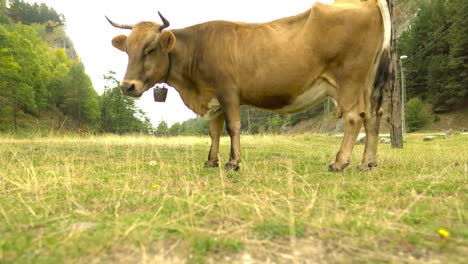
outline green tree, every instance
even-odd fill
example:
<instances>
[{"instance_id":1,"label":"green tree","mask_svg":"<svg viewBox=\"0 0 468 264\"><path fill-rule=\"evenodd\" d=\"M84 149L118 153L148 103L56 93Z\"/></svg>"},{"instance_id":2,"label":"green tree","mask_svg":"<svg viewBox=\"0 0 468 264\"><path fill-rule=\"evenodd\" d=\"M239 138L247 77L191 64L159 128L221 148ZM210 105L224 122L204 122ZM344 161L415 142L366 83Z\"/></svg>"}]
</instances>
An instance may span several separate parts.
<instances>
[{"instance_id":1,"label":"green tree","mask_svg":"<svg viewBox=\"0 0 468 264\"><path fill-rule=\"evenodd\" d=\"M85 73L83 64L80 62L75 62L71 67L66 81L67 85L63 95L63 101L59 106L65 114L69 115L82 124L87 124L96 125L100 114L98 102L98 96L92 85L92 83L88 75Z\"/></svg>"},{"instance_id":2,"label":"green tree","mask_svg":"<svg viewBox=\"0 0 468 264\"><path fill-rule=\"evenodd\" d=\"M127 97L121 95L119 83L115 77L115 72L110 72L104 77L107 82L103 95L100 98L100 107L101 113L100 122L101 130L106 133L115 133L119 134L134 133L152 134L153 128L148 117L144 113L144 112L137 108L134 99Z\"/></svg>"},{"instance_id":3,"label":"green tree","mask_svg":"<svg viewBox=\"0 0 468 264\"><path fill-rule=\"evenodd\" d=\"M66 51L62 49L58 49L53 52L52 56L52 60L51 81L48 87L49 93L49 105L55 107L59 108L60 104L64 101L65 92L68 82L68 78L70 71L71 66L73 65L73 61L72 61L67 58Z\"/></svg>"},{"instance_id":4,"label":"green tree","mask_svg":"<svg viewBox=\"0 0 468 264\"><path fill-rule=\"evenodd\" d=\"M407 105L406 118L407 132L412 132L417 130L421 128L425 125L430 121L430 113L429 113L425 111L423 101L419 98L412 98L408 101Z\"/></svg>"},{"instance_id":5,"label":"green tree","mask_svg":"<svg viewBox=\"0 0 468 264\"><path fill-rule=\"evenodd\" d=\"M271 126L271 132L277 133L281 132L281 128L284 122L284 120L281 115L273 115L269 121Z\"/></svg>"},{"instance_id":6,"label":"green tree","mask_svg":"<svg viewBox=\"0 0 468 264\"><path fill-rule=\"evenodd\" d=\"M17 120L22 91L20 89L24 87L15 87L15 84L19 82L20 78L20 73L21 67L16 63L11 55L6 48L0 48L0 125L0 130L8 130L8 124L12 124L11 127L15 132L17 129ZM2 41L2 32L0 27L0 45Z\"/></svg>"},{"instance_id":7,"label":"green tree","mask_svg":"<svg viewBox=\"0 0 468 264\"><path fill-rule=\"evenodd\" d=\"M50 31L46 30L50 23L57 25L59 20L64 22L64 18L59 15L52 9L43 4L35 4L31 5L20 0L11 0L9 9L2 13L0 23L0 114L2 121L2 129L6 127L16 127L18 117L24 113L39 117L43 111L54 111L58 110L74 121L78 121L80 125L97 127L100 113L98 101L98 96L93 87L89 76L85 73L83 65L77 60L70 60L65 50L51 48L45 40L51 34L59 38L68 40L62 29ZM3 125L11 121L12 125ZM4 18L5 13L8 18ZM11 23L16 21L21 23ZM11 114L11 118L6 117Z\"/></svg>"},{"instance_id":8,"label":"green tree","mask_svg":"<svg viewBox=\"0 0 468 264\"><path fill-rule=\"evenodd\" d=\"M407 97L419 97L432 103L436 112L447 112L464 105L468 95L467 61L468 57L468 30L466 26L468 22L468 6L465 1L461 0L446 1L442 0L421 1L420 9L407 32L403 33L398 42L398 50L400 54L408 55L409 59L404 62L406 71L407 89Z\"/></svg>"},{"instance_id":9,"label":"green tree","mask_svg":"<svg viewBox=\"0 0 468 264\"><path fill-rule=\"evenodd\" d=\"M449 108L456 108L463 105L468 97L468 27L468 17L466 14L468 11L468 7L465 0L452 0L447 2L449 15L455 18L453 23L448 33L448 41L450 48L448 61L449 77L447 88L450 95L446 102Z\"/></svg>"},{"instance_id":10,"label":"green tree","mask_svg":"<svg viewBox=\"0 0 468 264\"><path fill-rule=\"evenodd\" d=\"M427 56L426 52L427 48L426 43L421 40L429 40L430 32L429 24L424 22L430 19L430 12L423 6L417 14L412 23L408 31L404 32L400 37L398 41L398 54L409 55L409 60L405 61L406 75L407 73L406 84L406 89L408 97L414 97L418 96L423 97L427 95L427 69L423 67L425 58Z\"/></svg>"},{"instance_id":11,"label":"green tree","mask_svg":"<svg viewBox=\"0 0 468 264\"><path fill-rule=\"evenodd\" d=\"M29 84L34 87L34 97L37 108L37 114L46 109L49 95L48 87L51 81L52 76L51 74L52 64L50 58L50 48L47 44L34 28L29 26L17 25L17 31L20 32L23 38L23 42L27 42L32 54L29 54L29 61L23 61L18 58L17 61L21 61L23 68L31 72L31 80L29 80Z\"/></svg>"},{"instance_id":12,"label":"green tree","mask_svg":"<svg viewBox=\"0 0 468 264\"><path fill-rule=\"evenodd\" d=\"M44 4L40 4L35 3L32 5L21 0L10 0L9 3L10 3L9 12L11 18L17 22L21 22L24 24L30 25L34 23L38 23L42 24L51 21L56 23L59 25L64 25L65 21L63 15L59 14L53 9Z\"/></svg>"},{"instance_id":13,"label":"green tree","mask_svg":"<svg viewBox=\"0 0 468 264\"><path fill-rule=\"evenodd\" d=\"M451 96L447 87L449 70L448 69L448 57L445 55L435 55L431 57L427 66L427 71L428 91L429 95L427 97L435 107L436 105L435 112L446 112L451 109L449 109L446 103L450 98Z\"/></svg>"},{"instance_id":14,"label":"green tree","mask_svg":"<svg viewBox=\"0 0 468 264\"><path fill-rule=\"evenodd\" d=\"M169 135L172 136L178 136L182 134L181 128L181 124L178 122L174 123L169 129Z\"/></svg>"},{"instance_id":15,"label":"green tree","mask_svg":"<svg viewBox=\"0 0 468 264\"><path fill-rule=\"evenodd\" d=\"M202 118L198 117L200 118L195 118L184 121L180 126L180 134L183 135L208 135L209 127L209 120Z\"/></svg>"},{"instance_id":16,"label":"green tree","mask_svg":"<svg viewBox=\"0 0 468 264\"><path fill-rule=\"evenodd\" d=\"M22 55L31 57L30 51L29 52L19 45L22 39L21 35L16 33L9 25L0 25L0 95L3 99L2 101L8 102L10 103L9 107L13 109L12 114L13 127L16 132L17 128L17 122L18 116L21 110L26 110L32 112L36 111L36 105L34 101L34 88L28 80L23 78L23 74L27 76L31 73L27 71L29 65L24 65L24 61L18 60L18 57ZM4 114L11 111L4 111ZM6 103L2 104L8 107Z\"/></svg>"},{"instance_id":17,"label":"green tree","mask_svg":"<svg viewBox=\"0 0 468 264\"><path fill-rule=\"evenodd\" d=\"M155 134L161 137L170 135L169 134L169 129L167 123L163 120L161 121L160 121L155 131Z\"/></svg>"}]
</instances>

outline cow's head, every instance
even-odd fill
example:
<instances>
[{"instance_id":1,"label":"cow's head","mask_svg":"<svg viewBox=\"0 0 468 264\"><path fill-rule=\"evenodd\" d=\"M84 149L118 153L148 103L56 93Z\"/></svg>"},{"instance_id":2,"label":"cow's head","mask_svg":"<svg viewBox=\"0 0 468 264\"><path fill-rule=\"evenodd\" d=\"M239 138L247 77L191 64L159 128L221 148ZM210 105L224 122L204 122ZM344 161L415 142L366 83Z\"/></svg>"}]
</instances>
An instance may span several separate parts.
<instances>
[{"instance_id":1,"label":"cow's head","mask_svg":"<svg viewBox=\"0 0 468 264\"><path fill-rule=\"evenodd\" d=\"M128 57L128 64L126 73L124 79L121 83L121 90L124 95L135 97L140 97L146 91L157 83L163 82L168 72L169 62L169 54L175 45L176 39L172 32L162 30L169 26L169 22L158 12L163 22L162 25L152 22L143 22L133 25L118 24L106 18L114 27L132 30L129 36L120 35L112 39L112 45L116 48L127 53Z\"/></svg>"}]
</instances>

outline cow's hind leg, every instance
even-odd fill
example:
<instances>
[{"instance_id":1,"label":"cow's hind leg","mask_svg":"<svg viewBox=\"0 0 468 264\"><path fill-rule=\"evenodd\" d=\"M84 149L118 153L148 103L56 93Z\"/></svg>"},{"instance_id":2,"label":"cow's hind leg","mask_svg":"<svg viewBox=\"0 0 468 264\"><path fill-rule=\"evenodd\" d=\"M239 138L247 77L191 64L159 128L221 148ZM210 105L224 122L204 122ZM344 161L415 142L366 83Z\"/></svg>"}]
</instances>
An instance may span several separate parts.
<instances>
[{"instance_id":1,"label":"cow's hind leg","mask_svg":"<svg viewBox=\"0 0 468 264\"><path fill-rule=\"evenodd\" d=\"M209 133L211 140L211 145L208 157L208 161L206 162L205 163L205 168L210 168L217 167L219 166L218 161L218 155L220 139L224 122L224 116L221 112L218 116L212 118L209 123Z\"/></svg>"},{"instance_id":2,"label":"cow's hind leg","mask_svg":"<svg viewBox=\"0 0 468 264\"><path fill-rule=\"evenodd\" d=\"M377 150L378 144L378 139L380 126L380 122L382 115L382 111L377 111L377 113L372 113L364 119L364 125L366 132L366 139L365 148L362 161L358 167L359 170L368 170L372 168L377 166L376 157Z\"/></svg>"},{"instance_id":3,"label":"cow's hind leg","mask_svg":"<svg viewBox=\"0 0 468 264\"><path fill-rule=\"evenodd\" d=\"M344 135L342 143L339 152L337 153L335 161L329 165L329 171L334 172L340 172L344 170L349 164L350 158L358 135L363 123L363 114L361 114L356 111L351 111L343 113L344 125Z\"/></svg>"}]
</instances>

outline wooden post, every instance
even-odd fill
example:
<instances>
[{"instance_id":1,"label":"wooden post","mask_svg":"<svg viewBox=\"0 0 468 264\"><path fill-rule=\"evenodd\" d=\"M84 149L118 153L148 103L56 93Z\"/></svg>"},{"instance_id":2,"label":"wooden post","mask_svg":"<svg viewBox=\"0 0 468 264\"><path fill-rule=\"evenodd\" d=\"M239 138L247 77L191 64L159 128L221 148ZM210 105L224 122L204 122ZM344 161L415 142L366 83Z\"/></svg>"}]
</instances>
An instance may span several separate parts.
<instances>
[{"instance_id":1,"label":"wooden post","mask_svg":"<svg viewBox=\"0 0 468 264\"><path fill-rule=\"evenodd\" d=\"M398 72L398 58L396 50L396 40L395 38L396 34L395 29L394 4L395 0L387 0L389 5L392 23L392 34L390 54L390 76L389 80L387 84L387 88L389 96L390 124L390 128L391 142L392 148L403 148L402 120L401 103L401 92L399 80L397 72Z\"/></svg>"}]
</instances>

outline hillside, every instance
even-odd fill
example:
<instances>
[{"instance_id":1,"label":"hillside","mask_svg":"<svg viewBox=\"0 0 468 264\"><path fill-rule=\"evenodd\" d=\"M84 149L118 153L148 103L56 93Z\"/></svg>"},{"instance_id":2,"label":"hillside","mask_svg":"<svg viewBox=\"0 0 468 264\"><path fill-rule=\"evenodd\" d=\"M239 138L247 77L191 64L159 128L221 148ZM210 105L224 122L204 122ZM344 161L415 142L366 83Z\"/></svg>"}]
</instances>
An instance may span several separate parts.
<instances>
[{"instance_id":1,"label":"hillside","mask_svg":"<svg viewBox=\"0 0 468 264\"><path fill-rule=\"evenodd\" d=\"M416 17L418 10L422 3L430 2L430 0L412 0L410 1L395 1L395 7L394 5L395 15L395 23L397 28L396 31L398 37L405 31L408 29L413 19Z\"/></svg>"},{"instance_id":2,"label":"hillside","mask_svg":"<svg viewBox=\"0 0 468 264\"><path fill-rule=\"evenodd\" d=\"M444 131L448 130L468 132L468 107L465 108L453 111L449 113L445 113L437 115L437 121L432 122L421 128L421 131L433 132L434 131Z\"/></svg>"},{"instance_id":3,"label":"hillside","mask_svg":"<svg viewBox=\"0 0 468 264\"><path fill-rule=\"evenodd\" d=\"M151 133L153 129L148 119L142 111L137 108L133 99L122 97L113 73L109 72L105 77L108 83L102 96L98 95L70 39L65 32L66 21L64 16L45 4L30 4L20 0L10 0L7 8L5 0L0 3L0 132L28 134L34 133L77 132L132 133Z\"/></svg>"},{"instance_id":4,"label":"hillside","mask_svg":"<svg viewBox=\"0 0 468 264\"><path fill-rule=\"evenodd\" d=\"M0 131L8 131L29 130L33 127L43 127L42 123L47 123L48 116L56 116L67 122L68 127L77 127L90 128L96 125L99 115L98 96L93 87L89 76L85 73L84 66L79 60L71 42L64 31L65 17L44 4L29 4L19 0L10 0L7 8L3 1L1 10L2 16L0 22L0 98Z\"/></svg>"}]
</instances>

